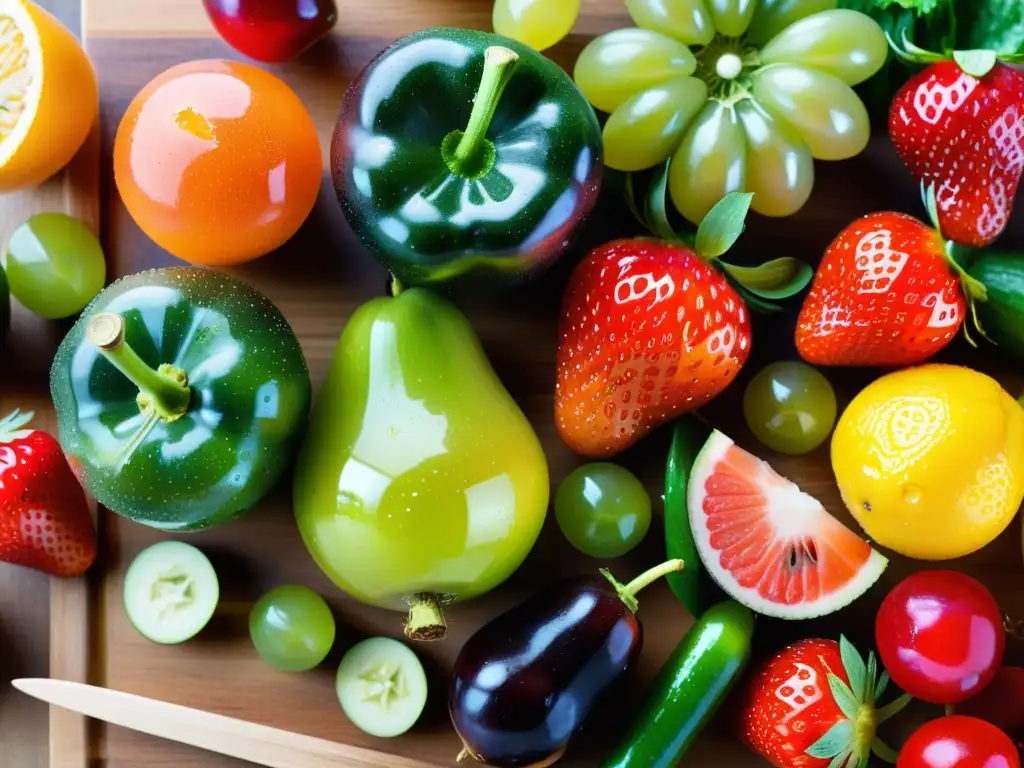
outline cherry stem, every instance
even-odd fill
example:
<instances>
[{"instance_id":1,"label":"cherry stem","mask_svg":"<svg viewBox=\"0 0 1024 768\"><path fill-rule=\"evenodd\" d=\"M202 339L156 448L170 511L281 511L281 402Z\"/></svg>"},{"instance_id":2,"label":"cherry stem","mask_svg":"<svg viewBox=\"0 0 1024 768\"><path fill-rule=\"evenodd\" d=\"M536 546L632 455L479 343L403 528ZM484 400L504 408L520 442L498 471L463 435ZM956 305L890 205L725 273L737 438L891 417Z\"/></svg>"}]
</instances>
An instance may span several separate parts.
<instances>
[{"instance_id":1,"label":"cherry stem","mask_svg":"<svg viewBox=\"0 0 1024 768\"><path fill-rule=\"evenodd\" d=\"M110 312L101 312L91 318L87 330L87 337L109 361L140 389L138 401L141 409L153 411L166 421L172 421L180 417L187 411L191 397L186 374L181 370L168 364L163 364L155 371L125 342L125 326L123 318L118 314Z\"/></svg>"},{"instance_id":2,"label":"cherry stem","mask_svg":"<svg viewBox=\"0 0 1024 768\"><path fill-rule=\"evenodd\" d=\"M638 608L637 593L658 579L671 573L683 570L685 563L680 559L671 559L644 572L631 581L624 585L616 580L606 568L599 570L614 587L619 596L631 611L635 613Z\"/></svg>"}]
</instances>

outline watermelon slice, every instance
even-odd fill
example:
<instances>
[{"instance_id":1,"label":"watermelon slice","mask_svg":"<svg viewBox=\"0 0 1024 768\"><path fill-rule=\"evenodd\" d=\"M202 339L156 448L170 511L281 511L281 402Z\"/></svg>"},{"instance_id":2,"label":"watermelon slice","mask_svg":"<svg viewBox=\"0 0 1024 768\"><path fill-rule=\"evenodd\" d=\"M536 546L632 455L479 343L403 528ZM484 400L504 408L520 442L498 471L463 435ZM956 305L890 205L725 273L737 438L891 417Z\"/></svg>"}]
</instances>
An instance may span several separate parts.
<instances>
[{"instance_id":1,"label":"watermelon slice","mask_svg":"<svg viewBox=\"0 0 1024 768\"><path fill-rule=\"evenodd\" d=\"M752 610L765 615L787 619L805 619L829 614L851 603L874 584L888 565L887 559L827 512L821 503L775 472L770 465L737 446L730 438L715 429L696 458L687 493L691 527L703 565L727 594Z\"/></svg>"}]
</instances>

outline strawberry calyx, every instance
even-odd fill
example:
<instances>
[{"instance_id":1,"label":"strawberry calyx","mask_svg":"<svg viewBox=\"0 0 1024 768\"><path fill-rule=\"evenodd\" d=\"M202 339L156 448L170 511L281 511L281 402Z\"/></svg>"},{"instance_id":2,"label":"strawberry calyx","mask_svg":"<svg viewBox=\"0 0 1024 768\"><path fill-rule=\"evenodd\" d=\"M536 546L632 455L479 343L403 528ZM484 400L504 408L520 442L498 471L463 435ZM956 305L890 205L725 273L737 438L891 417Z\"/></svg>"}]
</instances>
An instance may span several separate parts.
<instances>
[{"instance_id":1,"label":"strawberry calyx","mask_svg":"<svg viewBox=\"0 0 1024 768\"><path fill-rule=\"evenodd\" d=\"M980 79L987 75L999 61L1006 63L1024 63L1024 55L1016 53L1000 52L989 49L980 49L958 50L948 49L941 53L921 48L909 40L905 28L901 33L902 40L898 44L887 30L885 34L890 47L898 58L908 63L924 65L953 60L967 74Z\"/></svg>"},{"instance_id":2,"label":"strawberry calyx","mask_svg":"<svg viewBox=\"0 0 1024 768\"><path fill-rule=\"evenodd\" d=\"M867 766L872 754L887 763L896 763L897 753L876 735L878 727L904 709L913 699L905 693L879 709L876 704L888 686L890 678L884 670L878 675L878 660L873 651L869 653L867 663L845 636L841 636L839 643L842 662L849 684L830 670L824 659L819 659L827 672L827 679L834 701L845 717L837 722L820 738L805 751L808 756L830 760L829 767L863 768Z\"/></svg>"},{"instance_id":3,"label":"strawberry calyx","mask_svg":"<svg viewBox=\"0 0 1024 768\"><path fill-rule=\"evenodd\" d=\"M722 197L704 216L695 233L678 232L669 221L667 201L668 170L670 161L666 161L657 169L641 207L635 190L632 173L626 177L626 200L633 215L654 237L664 242L683 246L692 250L705 262L721 270L749 307L764 312L776 312L782 309L780 302L802 291L810 283L814 270L806 263L791 257L780 257L755 266L733 264L722 259L743 233L754 194L747 192L731 192Z\"/></svg>"},{"instance_id":4,"label":"strawberry calyx","mask_svg":"<svg viewBox=\"0 0 1024 768\"><path fill-rule=\"evenodd\" d=\"M959 278L961 288L970 311L974 327L982 337L991 342L991 340L980 323L976 306L978 302L986 302L988 298L986 286L980 281L968 274L957 258L958 246L955 242L946 240L941 230L936 193L934 183L926 185L922 180L921 187L923 201L931 223L942 243L942 251L946 261ZM977 346L968 329L968 324L964 321L963 328L965 339L973 346Z\"/></svg>"},{"instance_id":5,"label":"strawberry calyx","mask_svg":"<svg viewBox=\"0 0 1024 768\"><path fill-rule=\"evenodd\" d=\"M12 413L9 414L0 421L0 443L9 443L23 436L21 433L26 430L21 429L30 422L34 416L34 411L23 412L16 408Z\"/></svg>"}]
</instances>

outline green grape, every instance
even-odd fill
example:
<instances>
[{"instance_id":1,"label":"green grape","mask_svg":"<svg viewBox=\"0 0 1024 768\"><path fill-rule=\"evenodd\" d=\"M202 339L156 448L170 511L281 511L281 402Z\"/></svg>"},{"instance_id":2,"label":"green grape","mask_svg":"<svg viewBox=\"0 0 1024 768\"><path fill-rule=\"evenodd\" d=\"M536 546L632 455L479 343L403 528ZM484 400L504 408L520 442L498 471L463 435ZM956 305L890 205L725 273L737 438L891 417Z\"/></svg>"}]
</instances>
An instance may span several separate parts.
<instances>
[{"instance_id":1,"label":"green grape","mask_svg":"<svg viewBox=\"0 0 1024 768\"><path fill-rule=\"evenodd\" d=\"M837 410L835 394L829 381L816 369L800 361L784 361L768 365L756 374L745 389L743 404L744 415L751 430L760 442L775 451L796 455L814 450L828 437L835 423Z\"/></svg>"},{"instance_id":2,"label":"green grape","mask_svg":"<svg viewBox=\"0 0 1024 768\"><path fill-rule=\"evenodd\" d=\"M804 65L833 75L848 85L857 85L873 75L886 60L889 48L884 32L871 18L861 13L844 9L837 9L816 14L799 21L787 28L762 49L759 60L764 64L785 63Z\"/></svg>"},{"instance_id":3,"label":"green grape","mask_svg":"<svg viewBox=\"0 0 1024 768\"><path fill-rule=\"evenodd\" d=\"M790 127L773 117L753 99L743 99L734 106L747 136L747 166L746 191L754 193L751 208L764 216L788 216L798 211L808 200L813 188L815 173L811 152Z\"/></svg>"},{"instance_id":4,"label":"green grape","mask_svg":"<svg viewBox=\"0 0 1024 768\"><path fill-rule=\"evenodd\" d=\"M603 462L583 464L567 476L558 489L555 500L555 512L558 525L569 542L578 550L592 557L605 558L619 557L633 549L647 534L651 520L651 502L645 487L635 475L619 465Z\"/></svg>"},{"instance_id":5,"label":"green grape","mask_svg":"<svg viewBox=\"0 0 1024 768\"><path fill-rule=\"evenodd\" d=\"M760 0L757 4L751 21L747 30L746 39L755 46L763 46L786 28L804 18L820 12L836 8L838 0Z\"/></svg>"},{"instance_id":6,"label":"green grape","mask_svg":"<svg viewBox=\"0 0 1024 768\"><path fill-rule=\"evenodd\" d=\"M712 17L708 12L703 0L675 0L668 2L661 0L626 0L626 7L630 16L637 26L666 34L689 45L708 45L715 35Z\"/></svg>"},{"instance_id":7,"label":"green grape","mask_svg":"<svg viewBox=\"0 0 1024 768\"><path fill-rule=\"evenodd\" d=\"M324 659L335 641L336 625L330 608L321 596L304 586L284 585L273 589L263 595L252 608L249 619L250 637L258 653L271 666L282 671L304 671L317 667Z\"/></svg>"},{"instance_id":8,"label":"green grape","mask_svg":"<svg viewBox=\"0 0 1024 768\"><path fill-rule=\"evenodd\" d=\"M11 294L31 312L48 319L65 318L79 313L104 288L106 273L104 254L96 237L84 223L62 213L50 212L34 215L17 228L10 237L4 265Z\"/></svg>"},{"instance_id":9,"label":"green grape","mask_svg":"<svg viewBox=\"0 0 1024 768\"><path fill-rule=\"evenodd\" d=\"M843 160L858 154L866 148L870 135L869 119L866 108L855 92L840 79L820 71L793 64L775 64L758 69L752 76L754 98L772 114L789 122L809 147L813 157L822 160Z\"/></svg>"},{"instance_id":10,"label":"green grape","mask_svg":"<svg viewBox=\"0 0 1024 768\"><path fill-rule=\"evenodd\" d=\"M497 33L517 40L540 51L555 45L567 35L575 23L580 11L581 0L496 0L493 8L492 21L493 30Z\"/></svg>"}]
</instances>

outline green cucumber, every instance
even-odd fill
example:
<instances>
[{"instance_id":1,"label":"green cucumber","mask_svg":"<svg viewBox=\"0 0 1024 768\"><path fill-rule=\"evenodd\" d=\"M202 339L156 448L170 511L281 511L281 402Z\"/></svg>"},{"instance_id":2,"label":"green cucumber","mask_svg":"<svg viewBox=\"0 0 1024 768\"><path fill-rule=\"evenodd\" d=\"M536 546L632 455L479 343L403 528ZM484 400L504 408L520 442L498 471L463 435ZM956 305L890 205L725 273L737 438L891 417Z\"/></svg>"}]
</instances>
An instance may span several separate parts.
<instances>
[{"instance_id":1,"label":"green cucumber","mask_svg":"<svg viewBox=\"0 0 1024 768\"><path fill-rule=\"evenodd\" d=\"M602 768L672 768L678 764L743 672L749 659L754 626L754 613L735 601L727 600L711 607L695 622L658 673L645 700L634 713L630 729Z\"/></svg>"},{"instance_id":2,"label":"green cucumber","mask_svg":"<svg viewBox=\"0 0 1024 768\"><path fill-rule=\"evenodd\" d=\"M1024 254L991 253L980 256L970 267L967 272L986 286L988 301L975 303L980 325L988 336L996 343L1000 350L1018 359L1024 360Z\"/></svg>"},{"instance_id":3,"label":"green cucumber","mask_svg":"<svg viewBox=\"0 0 1024 768\"><path fill-rule=\"evenodd\" d=\"M416 723L426 704L428 685L424 669L417 655L406 644L389 637L382 636L364 639L346 652L339 666L336 677L336 693L342 708L349 720L365 733L381 738L390 738L403 734Z\"/></svg>"},{"instance_id":4,"label":"green cucumber","mask_svg":"<svg viewBox=\"0 0 1024 768\"><path fill-rule=\"evenodd\" d=\"M674 423L673 436L666 465L664 508L664 522L667 559L682 559L685 564L683 570L667 575L666 581L677 598L696 619L709 604L725 597L703 568L691 529L688 510L687 491L691 472L697 456L707 439L711 430L691 416L683 416Z\"/></svg>"},{"instance_id":5,"label":"green cucumber","mask_svg":"<svg viewBox=\"0 0 1024 768\"><path fill-rule=\"evenodd\" d=\"M163 644L177 644L190 639L206 626L218 605L220 594L218 577L207 556L193 545L175 540L168 540L150 546L139 553L132 562L126 573L123 586L123 600L128 619L139 633L153 642Z\"/></svg>"}]
</instances>

